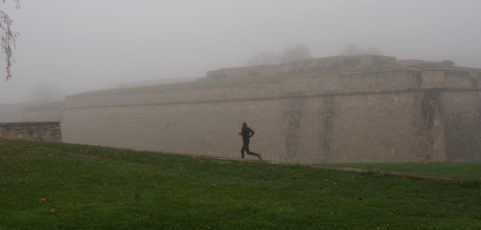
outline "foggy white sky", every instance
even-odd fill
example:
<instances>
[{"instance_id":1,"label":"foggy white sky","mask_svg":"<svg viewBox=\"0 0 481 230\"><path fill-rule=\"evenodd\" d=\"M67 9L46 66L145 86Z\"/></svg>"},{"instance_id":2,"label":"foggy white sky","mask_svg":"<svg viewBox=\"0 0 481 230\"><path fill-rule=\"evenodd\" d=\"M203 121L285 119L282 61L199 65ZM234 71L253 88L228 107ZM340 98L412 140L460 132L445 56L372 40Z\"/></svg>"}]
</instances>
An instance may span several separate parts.
<instances>
[{"instance_id":1,"label":"foggy white sky","mask_svg":"<svg viewBox=\"0 0 481 230\"><path fill-rule=\"evenodd\" d=\"M364 47L377 46L384 54L401 58L414 58L432 60L450 59L463 66L481 67L481 1L475 0L22 0L21 10L15 10L7 4L0 4L14 19L14 28L22 35L18 38L15 56L14 77L11 81L0 80L0 103L13 103L28 100L35 85L50 84L60 87L67 94L93 89L113 87L117 84L165 78L200 77L208 70L245 64L249 57L261 51L282 51L285 46L303 42L309 49L314 57L337 55L349 42Z\"/></svg>"}]
</instances>

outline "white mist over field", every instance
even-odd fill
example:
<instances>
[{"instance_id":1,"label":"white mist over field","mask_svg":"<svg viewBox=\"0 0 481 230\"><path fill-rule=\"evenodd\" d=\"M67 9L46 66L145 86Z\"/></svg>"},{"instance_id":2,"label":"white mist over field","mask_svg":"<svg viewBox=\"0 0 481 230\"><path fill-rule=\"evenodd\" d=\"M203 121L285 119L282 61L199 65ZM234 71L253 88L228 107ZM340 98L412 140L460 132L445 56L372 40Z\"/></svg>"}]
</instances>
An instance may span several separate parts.
<instances>
[{"instance_id":1,"label":"white mist over field","mask_svg":"<svg viewBox=\"0 0 481 230\"><path fill-rule=\"evenodd\" d=\"M291 45L303 43L313 57L336 56L350 43L363 47L375 47L385 55L430 60L452 60L461 66L481 67L481 1L475 0L311 0L106 0L99 1L49 0L22 0L18 11L8 2L0 6L14 18L13 28L22 35L18 38L12 80L0 80L0 104L33 101L43 97L54 100L68 94L97 89L145 83L170 82L174 79L183 80L201 77L210 69L245 65L250 57L261 52L278 52Z\"/></svg>"}]
</instances>

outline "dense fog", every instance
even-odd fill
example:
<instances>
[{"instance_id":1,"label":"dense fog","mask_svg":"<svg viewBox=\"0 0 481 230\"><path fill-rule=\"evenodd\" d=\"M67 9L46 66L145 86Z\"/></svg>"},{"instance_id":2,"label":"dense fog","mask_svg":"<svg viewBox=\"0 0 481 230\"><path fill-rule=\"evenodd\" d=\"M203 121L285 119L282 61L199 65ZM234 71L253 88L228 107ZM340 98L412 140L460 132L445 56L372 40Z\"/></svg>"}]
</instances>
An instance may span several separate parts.
<instances>
[{"instance_id":1,"label":"dense fog","mask_svg":"<svg viewBox=\"0 0 481 230\"><path fill-rule=\"evenodd\" d=\"M475 0L311 0L105 0L98 1L62 0L22 0L20 9L16 10L12 3L0 3L0 5L14 20L13 28L19 33L12 80L5 81L3 76L0 82L0 104L42 100L55 101L67 95L84 91L123 86L167 82L190 79L204 76L206 71L218 68L246 65L251 56L264 52L281 53L286 47L301 44L308 49L312 57L338 56L348 44L375 49L386 55L401 58L412 58L438 61L449 59L461 66L481 67L481 1Z\"/></svg>"}]
</instances>

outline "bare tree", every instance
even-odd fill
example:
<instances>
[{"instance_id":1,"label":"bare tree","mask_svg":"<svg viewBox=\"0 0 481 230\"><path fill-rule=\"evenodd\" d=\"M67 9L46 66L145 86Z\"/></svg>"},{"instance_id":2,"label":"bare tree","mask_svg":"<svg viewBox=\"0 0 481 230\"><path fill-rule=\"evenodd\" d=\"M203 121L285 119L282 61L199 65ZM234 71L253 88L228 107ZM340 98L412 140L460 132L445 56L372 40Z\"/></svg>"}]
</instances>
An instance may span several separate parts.
<instances>
[{"instance_id":1,"label":"bare tree","mask_svg":"<svg viewBox=\"0 0 481 230\"><path fill-rule=\"evenodd\" d=\"M8 15L4 9L0 9L0 45L4 55L5 55L5 67L6 75L5 79L7 80L12 77L12 72L11 68L14 61L13 56L13 52L16 47L15 45L16 39L19 34L12 30L12 25L13 21L9 15ZM14 0L17 9L20 8L20 0ZM2 0L2 3L6 3L6 0Z\"/></svg>"}]
</instances>

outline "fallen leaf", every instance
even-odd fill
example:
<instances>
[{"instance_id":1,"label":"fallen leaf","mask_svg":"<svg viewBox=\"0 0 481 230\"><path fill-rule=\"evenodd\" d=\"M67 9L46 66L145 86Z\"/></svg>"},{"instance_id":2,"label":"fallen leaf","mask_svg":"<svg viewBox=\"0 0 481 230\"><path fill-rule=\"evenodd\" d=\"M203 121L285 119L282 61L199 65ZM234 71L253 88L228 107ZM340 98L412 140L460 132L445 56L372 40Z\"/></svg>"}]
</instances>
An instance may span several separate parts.
<instances>
[{"instance_id":1,"label":"fallen leaf","mask_svg":"<svg viewBox=\"0 0 481 230\"><path fill-rule=\"evenodd\" d=\"M45 197L41 197L37 199L38 203L41 204L45 203L46 202L46 198Z\"/></svg>"}]
</instances>

